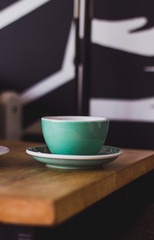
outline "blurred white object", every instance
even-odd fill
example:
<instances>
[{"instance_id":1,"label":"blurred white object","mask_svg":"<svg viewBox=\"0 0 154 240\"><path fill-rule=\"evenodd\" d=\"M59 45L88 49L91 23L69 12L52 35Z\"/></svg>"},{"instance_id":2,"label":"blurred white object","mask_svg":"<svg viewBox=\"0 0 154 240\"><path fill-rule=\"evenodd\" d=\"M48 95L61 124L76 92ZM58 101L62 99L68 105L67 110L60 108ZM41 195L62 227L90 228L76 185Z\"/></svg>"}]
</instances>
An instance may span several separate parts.
<instances>
[{"instance_id":1,"label":"blurred white object","mask_svg":"<svg viewBox=\"0 0 154 240\"><path fill-rule=\"evenodd\" d=\"M90 101L90 115L95 116L101 116L111 119L109 120L120 121L127 121L148 122L154 122L154 97L148 97L150 98L134 99L107 99L103 98L99 99L100 98L91 98Z\"/></svg>"},{"instance_id":2,"label":"blurred white object","mask_svg":"<svg viewBox=\"0 0 154 240\"><path fill-rule=\"evenodd\" d=\"M21 139L22 133L22 110L21 112L22 107L20 102L20 98L16 92L10 91L5 91L0 94L0 138L7 139L13 139L17 140Z\"/></svg>"},{"instance_id":3,"label":"blurred white object","mask_svg":"<svg viewBox=\"0 0 154 240\"><path fill-rule=\"evenodd\" d=\"M92 43L111 48L121 50L127 52L136 54L144 56L150 57L154 56L154 46L153 42L154 38L154 27L134 32L133 31L137 29L141 28L147 24L149 20L145 17L138 17L136 18L135 18L124 20L111 21L95 19L92 20L92 38L91 36Z\"/></svg>"}]
</instances>

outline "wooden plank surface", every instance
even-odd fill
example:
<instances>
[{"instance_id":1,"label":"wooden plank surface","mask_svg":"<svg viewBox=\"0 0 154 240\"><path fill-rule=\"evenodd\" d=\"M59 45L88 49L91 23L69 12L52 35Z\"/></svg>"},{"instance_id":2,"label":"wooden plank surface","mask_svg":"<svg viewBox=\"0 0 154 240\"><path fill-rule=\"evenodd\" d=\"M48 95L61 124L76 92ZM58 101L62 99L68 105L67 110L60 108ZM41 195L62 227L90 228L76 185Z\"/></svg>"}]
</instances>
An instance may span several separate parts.
<instances>
[{"instance_id":1,"label":"wooden plank surface","mask_svg":"<svg viewBox=\"0 0 154 240\"><path fill-rule=\"evenodd\" d=\"M0 157L0 222L4 223L32 225L53 226L63 222L86 208L101 199L139 177L154 169L154 151L148 150L139 150L123 149L124 153L114 161L105 165L101 168L89 170L70 170L47 168L44 164L40 163L35 160L25 152L26 148L38 145L38 143L23 142L7 140L0 140L0 145L6 146L10 149L9 153Z\"/></svg>"}]
</instances>

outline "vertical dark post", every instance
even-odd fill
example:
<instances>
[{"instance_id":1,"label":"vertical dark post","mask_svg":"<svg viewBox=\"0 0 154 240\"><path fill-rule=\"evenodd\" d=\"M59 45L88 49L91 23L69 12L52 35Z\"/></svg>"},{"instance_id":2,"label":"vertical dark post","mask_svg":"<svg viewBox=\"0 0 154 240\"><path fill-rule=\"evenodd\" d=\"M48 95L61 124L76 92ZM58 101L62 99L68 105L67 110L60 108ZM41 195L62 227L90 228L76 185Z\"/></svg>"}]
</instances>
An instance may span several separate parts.
<instances>
[{"instance_id":1,"label":"vertical dark post","mask_svg":"<svg viewBox=\"0 0 154 240\"><path fill-rule=\"evenodd\" d=\"M91 48L90 48L91 30L91 16L92 0L86 0L85 3L85 27L83 43L83 71L82 90L82 101L81 114L84 115L89 115L89 106L90 88L90 78L91 74L90 72L91 56L90 52Z\"/></svg>"},{"instance_id":2,"label":"vertical dark post","mask_svg":"<svg viewBox=\"0 0 154 240\"><path fill-rule=\"evenodd\" d=\"M76 113L78 116L78 68L80 60L79 59L79 55L80 49L79 44L80 46L79 30L79 18L80 4L80 0L74 0L74 18L76 30L75 33L75 75L76 87L75 85L76 89L76 97L75 95L76 103Z\"/></svg>"},{"instance_id":3,"label":"vertical dark post","mask_svg":"<svg viewBox=\"0 0 154 240\"><path fill-rule=\"evenodd\" d=\"M93 4L93 0L85 0L81 0L80 2L80 6L79 23L78 33L80 32L81 24L84 29L83 35L81 40L80 33L78 36L78 49L77 49L79 56L78 55L78 60L76 68L77 84L77 115L89 115L89 104L90 84L90 69L91 57L90 50L91 30L91 23ZM81 15L81 8L83 5L83 1L84 3L84 14L82 11L82 15L84 15L84 19ZM82 1L82 5L81 2L81 1Z\"/></svg>"}]
</instances>

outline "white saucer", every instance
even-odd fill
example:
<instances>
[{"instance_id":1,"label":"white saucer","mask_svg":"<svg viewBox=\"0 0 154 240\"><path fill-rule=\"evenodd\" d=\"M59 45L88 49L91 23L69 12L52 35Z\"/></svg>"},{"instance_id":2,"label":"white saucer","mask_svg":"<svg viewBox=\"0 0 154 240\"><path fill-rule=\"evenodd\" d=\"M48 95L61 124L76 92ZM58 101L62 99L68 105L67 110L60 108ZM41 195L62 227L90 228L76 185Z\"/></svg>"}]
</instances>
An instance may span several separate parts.
<instances>
[{"instance_id":1,"label":"white saucer","mask_svg":"<svg viewBox=\"0 0 154 240\"><path fill-rule=\"evenodd\" d=\"M47 147L48 146L41 146L33 147L26 149L26 153L32 156L32 157L38 161L45 163L47 166L57 168L76 169L85 169L90 168L99 167L105 164L114 160L124 152L120 149L115 147L109 146L104 145L98 154L94 155L68 155L52 154Z\"/></svg>"},{"instance_id":2,"label":"white saucer","mask_svg":"<svg viewBox=\"0 0 154 240\"><path fill-rule=\"evenodd\" d=\"M9 149L7 147L3 146L0 145L0 155L3 155L9 152Z\"/></svg>"}]
</instances>

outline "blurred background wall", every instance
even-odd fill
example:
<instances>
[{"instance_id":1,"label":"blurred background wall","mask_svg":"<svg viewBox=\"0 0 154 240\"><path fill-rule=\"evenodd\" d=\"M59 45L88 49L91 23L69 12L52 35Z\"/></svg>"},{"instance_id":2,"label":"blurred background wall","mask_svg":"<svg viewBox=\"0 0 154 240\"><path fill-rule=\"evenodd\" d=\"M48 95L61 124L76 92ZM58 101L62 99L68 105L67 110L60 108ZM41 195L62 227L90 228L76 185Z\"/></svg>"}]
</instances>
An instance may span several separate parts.
<instances>
[{"instance_id":1,"label":"blurred background wall","mask_svg":"<svg viewBox=\"0 0 154 240\"><path fill-rule=\"evenodd\" d=\"M104 116L110 119L110 126L109 133L106 144L122 147L141 148L154 149L154 43L154 31L153 2L150 0L147 5L145 0L126 1L118 0L94 0L92 5L93 11L91 22L91 31L88 57L89 65L87 72L88 82L88 88L89 106L86 112L90 115ZM75 43L76 22L73 18L74 7L77 1L69 0L19 0L17 1L11 0L0 1L0 87L1 99L4 99L4 92L11 94L19 99L21 111L21 139L28 140L42 140L40 121L41 117L47 115L77 115L77 96L77 82L75 76L75 63L76 47ZM81 34L78 39L81 45L78 51L82 51L85 36ZM85 11L84 5L87 1L81 0L80 7L83 8L82 13ZM1 119L4 118L3 108L1 108ZM17 108L13 107L13 114L17 114Z\"/></svg>"},{"instance_id":2,"label":"blurred background wall","mask_svg":"<svg viewBox=\"0 0 154 240\"><path fill-rule=\"evenodd\" d=\"M154 28L153 1L149 0L147 5L144 0L127 1L117 0L94 0L94 8L92 24L92 34L91 39L92 43L91 47L92 51L92 55L91 59L92 65L91 77L90 114L106 116L111 120L109 137L108 139L110 144L117 145L139 148L149 148L154 149L154 43Z\"/></svg>"},{"instance_id":3,"label":"blurred background wall","mask_svg":"<svg viewBox=\"0 0 154 240\"><path fill-rule=\"evenodd\" d=\"M76 87L74 79L75 77L74 58L75 50L75 26L72 25L73 11L74 4L72 0L58 0L54 1L50 0L8 0L4 1L0 1L0 50L1 54L0 61L0 88L1 92L6 91L15 91L18 95L22 110L22 137L25 139L42 139L41 133L40 120L41 117L47 115L75 115ZM11 98L13 94L9 92Z\"/></svg>"}]
</instances>

